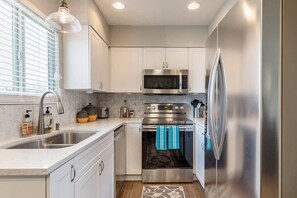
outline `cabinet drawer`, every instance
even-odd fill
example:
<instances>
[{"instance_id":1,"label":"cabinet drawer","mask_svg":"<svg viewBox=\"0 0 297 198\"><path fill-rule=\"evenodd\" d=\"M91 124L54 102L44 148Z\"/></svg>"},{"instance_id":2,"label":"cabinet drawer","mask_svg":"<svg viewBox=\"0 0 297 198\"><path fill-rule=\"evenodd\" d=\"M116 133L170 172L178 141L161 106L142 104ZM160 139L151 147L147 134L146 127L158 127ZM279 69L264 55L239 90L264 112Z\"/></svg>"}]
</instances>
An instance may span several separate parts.
<instances>
[{"instance_id":1,"label":"cabinet drawer","mask_svg":"<svg viewBox=\"0 0 297 198\"><path fill-rule=\"evenodd\" d=\"M74 165L76 173L75 181L76 181L99 160L100 156L100 155L109 145L113 144L114 140L114 135L115 134L111 133L102 139L97 143L84 151L78 155L74 158Z\"/></svg>"}]
</instances>

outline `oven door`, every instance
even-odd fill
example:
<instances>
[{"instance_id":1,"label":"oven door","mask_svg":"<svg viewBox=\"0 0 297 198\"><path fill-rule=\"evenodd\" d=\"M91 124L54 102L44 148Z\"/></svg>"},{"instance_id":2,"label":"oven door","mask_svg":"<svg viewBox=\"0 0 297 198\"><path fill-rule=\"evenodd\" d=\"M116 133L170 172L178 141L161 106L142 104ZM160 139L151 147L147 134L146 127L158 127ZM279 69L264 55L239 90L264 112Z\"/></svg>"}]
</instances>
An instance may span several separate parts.
<instances>
[{"instance_id":1,"label":"oven door","mask_svg":"<svg viewBox=\"0 0 297 198\"><path fill-rule=\"evenodd\" d=\"M188 70L175 70L151 69L147 69L143 71L144 75L143 76L143 92L146 94L187 94L188 92Z\"/></svg>"},{"instance_id":2,"label":"oven door","mask_svg":"<svg viewBox=\"0 0 297 198\"><path fill-rule=\"evenodd\" d=\"M142 130L142 169L169 169L184 168L193 169L193 125L187 125L179 126L180 131L179 135L180 143L180 149L170 150L156 150L156 125L143 125Z\"/></svg>"}]
</instances>

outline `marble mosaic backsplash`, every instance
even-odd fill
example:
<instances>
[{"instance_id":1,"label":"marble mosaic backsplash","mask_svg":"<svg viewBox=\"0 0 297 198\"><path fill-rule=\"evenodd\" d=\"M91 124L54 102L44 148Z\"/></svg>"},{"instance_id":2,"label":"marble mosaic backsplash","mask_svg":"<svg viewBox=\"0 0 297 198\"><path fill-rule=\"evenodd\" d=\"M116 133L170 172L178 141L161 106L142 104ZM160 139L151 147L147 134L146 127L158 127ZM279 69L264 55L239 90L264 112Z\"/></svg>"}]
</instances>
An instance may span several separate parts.
<instances>
[{"instance_id":1,"label":"marble mosaic backsplash","mask_svg":"<svg viewBox=\"0 0 297 198\"><path fill-rule=\"evenodd\" d=\"M0 122L0 141L7 140L14 138L20 137L20 124L22 123L26 110L32 110L33 121L35 130L36 130L38 122L38 116L39 108L38 104L26 105L19 104L17 105L6 105L0 104L0 113L1 117ZM61 126L71 123L76 122L76 113L84 106L86 106L90 102L97 106L97 95L93 94L87 94L82 92L61 90L61 98L64 108L64 114L58 115L56 109L55 104L44 104L44 108L47 106L53 107L51 109L55 123L58 122L62 125Z\"/></svg>"},{"instance_id":2,"label":"marble mosaic backsplash","mask_svg":"<svg viewBox=\"0 0 297 198\"><path fill-rule=\"evenodd\" d=\"M124 100L128 101L127 102L126 104L130 109L135 111L135 117L143 117L144 111L144 103L186 103L187 105L187 115L188 117L192 117L192 108L191 101L195 99L202 100L204 104L206 100L206 95L204 94L200 94L196 95L192 94L184 95L154 95L134 94L98 94L98 102L97 104L101 107L109 107L110 117L116 118L120 116L120 107L124 105Z\"/></svg>"}]
</instances>

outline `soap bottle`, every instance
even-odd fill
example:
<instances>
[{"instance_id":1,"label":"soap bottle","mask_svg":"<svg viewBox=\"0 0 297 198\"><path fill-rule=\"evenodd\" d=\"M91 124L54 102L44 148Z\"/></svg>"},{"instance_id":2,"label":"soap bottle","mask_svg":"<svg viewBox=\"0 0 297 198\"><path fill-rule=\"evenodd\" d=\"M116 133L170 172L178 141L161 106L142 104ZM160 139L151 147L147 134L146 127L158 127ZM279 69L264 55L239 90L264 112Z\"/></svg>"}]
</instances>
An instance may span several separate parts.
<instances>
[{"instance_id":1,"label":"soap bottle","mask_svg":"<svg viewBox=\"0 0 297 198\"><path fill-rule=\"evenodd\" d=\"M26 110L26 115L25 113L24 119L21 125L21 135L24 136L32 135L33 133L33 120L30 115L29 112L32 112L32 110Z\"/></svg>"},{"instance_id":2,"label":"soap bottle","mask_svg":"<svg viewBox=\"0 0 297 198\"><path fill-rule=\"evenodd\" d=\"M129 118L129 107L127 107L126 102L128 101L124 100L124 107L123 105L120 109L120 118Z\"/></svg>"},{"instance_id":3,"label":"soap bottle","mask_svg":"<svg viewBox=\"0 0 297 198\"><path fill-rule=\"evenodd\" d=\"M45 133L48 133L53 131L54 126L52 113L50 113L49 108L51 107L46 107L47 110L46 111L44 115L44 124L45 130L44 128Z\"/></svg>"}]
</instances>

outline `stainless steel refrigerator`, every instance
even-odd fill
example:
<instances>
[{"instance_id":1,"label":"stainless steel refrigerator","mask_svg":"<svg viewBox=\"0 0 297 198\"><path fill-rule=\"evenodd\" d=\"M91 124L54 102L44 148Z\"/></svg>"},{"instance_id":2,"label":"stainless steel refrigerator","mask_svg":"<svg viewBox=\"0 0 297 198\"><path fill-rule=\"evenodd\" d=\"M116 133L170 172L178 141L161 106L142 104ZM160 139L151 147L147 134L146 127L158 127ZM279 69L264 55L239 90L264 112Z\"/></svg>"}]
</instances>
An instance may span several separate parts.
<instances>
[{"instance_id":1,"label":"stainless steel refrigerator","mask_svg":"<svg viewBox=\"0 0 297 198\"><path fill-rule=\"evenodd\" d=\"M207 127L205 138L205 191L206 197L217 198L231 198L280 197L279 182L280 133L279 129L280 119L280 61L281 55L280 51L281 13L281 1L273 0L238 0L218 25L209 37L206 44L206 49L207 89Z\"/></svg>"}]
</instances>

